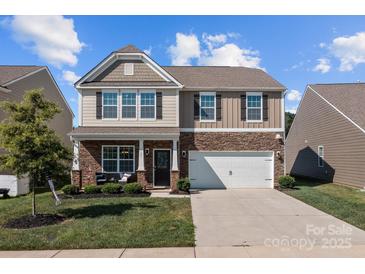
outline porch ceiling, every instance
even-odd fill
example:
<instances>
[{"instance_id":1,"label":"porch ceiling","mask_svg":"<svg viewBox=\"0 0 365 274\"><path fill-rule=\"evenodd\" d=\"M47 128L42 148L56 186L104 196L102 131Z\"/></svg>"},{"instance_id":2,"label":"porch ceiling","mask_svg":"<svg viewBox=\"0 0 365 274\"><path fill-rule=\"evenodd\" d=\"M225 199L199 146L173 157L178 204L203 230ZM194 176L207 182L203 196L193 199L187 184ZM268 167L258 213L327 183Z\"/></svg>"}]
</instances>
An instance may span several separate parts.
<instances>
[{"instance_id":1,"label":"porch ceiling","mask_svg":"<svg viewBox=\"0 0 365 274\"><path fill-rule=\"evenodd\" d=\"M71 132L67 134L74 139L83 140L117 140L135 140L139 139L152 140L169 140L178 138L180 134L180 131L178 127L77 127Z\"/></svg>"}]
</instances>

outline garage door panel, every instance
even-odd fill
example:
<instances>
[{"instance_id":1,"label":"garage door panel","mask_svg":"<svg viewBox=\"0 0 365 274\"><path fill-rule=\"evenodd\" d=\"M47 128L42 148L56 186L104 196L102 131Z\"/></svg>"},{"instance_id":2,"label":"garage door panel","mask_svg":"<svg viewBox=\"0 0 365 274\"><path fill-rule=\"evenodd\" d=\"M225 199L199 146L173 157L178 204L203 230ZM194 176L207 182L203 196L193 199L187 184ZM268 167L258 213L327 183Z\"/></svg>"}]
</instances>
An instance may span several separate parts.
<instances>
[{"instance_id":1,"label":"garage door panel","mask_svg":"<svg viewBox=\"0 0 365 274\"><path fill-rule=\"evenodd\" d=\"M213 152L191 151L189 153L189 173L191 180L192 188L272 188L273 182L273 152Z\"/></svg>"}]
</instances>

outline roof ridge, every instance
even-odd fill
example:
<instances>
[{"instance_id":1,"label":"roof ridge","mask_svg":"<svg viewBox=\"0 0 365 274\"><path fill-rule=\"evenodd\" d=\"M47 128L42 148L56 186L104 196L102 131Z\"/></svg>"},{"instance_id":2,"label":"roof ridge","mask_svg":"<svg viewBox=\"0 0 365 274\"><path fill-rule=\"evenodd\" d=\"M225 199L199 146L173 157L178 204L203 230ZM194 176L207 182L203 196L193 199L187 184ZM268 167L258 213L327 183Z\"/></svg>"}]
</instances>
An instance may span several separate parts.
<instances>
[{"instance_id":1,"label":"roof ridge","mask_svg":"<svg viewBox=\"0 0 365 274\"><path fill-rule=\"evenodd\" d=\"M308 84L308 86L321 85L352 85L361 84L365 84L365 82L340 82L338 83L322 83Z\"/></svg>"}]
</instances>

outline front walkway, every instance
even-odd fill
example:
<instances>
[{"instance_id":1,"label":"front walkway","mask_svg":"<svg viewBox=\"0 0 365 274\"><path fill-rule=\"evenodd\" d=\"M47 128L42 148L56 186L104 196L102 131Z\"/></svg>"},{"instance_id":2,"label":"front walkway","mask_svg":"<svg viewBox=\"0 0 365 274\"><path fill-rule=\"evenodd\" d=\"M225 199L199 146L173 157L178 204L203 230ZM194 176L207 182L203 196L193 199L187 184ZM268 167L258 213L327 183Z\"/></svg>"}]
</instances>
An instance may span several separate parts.
<instances>
[{"instance_id":1,"label":"front walkway","mask_svg":"<svg viewBox=\"0 0 365 274\"><path fill-rule=\"evenodd\" d=\"M281 248L272 248L260 246L242 247L188 247L166 248L115 249L90 249L68 250L51 250L29 251L0 251L0 258L288 258L292 257L303 258L318 258L316 257L329 258L337 257L344 258L365 258L365 245L357 245L350 248L342 249L325 249L317 247L309 251L296 248L283 249Z\"/></svg>"}]
</instances>

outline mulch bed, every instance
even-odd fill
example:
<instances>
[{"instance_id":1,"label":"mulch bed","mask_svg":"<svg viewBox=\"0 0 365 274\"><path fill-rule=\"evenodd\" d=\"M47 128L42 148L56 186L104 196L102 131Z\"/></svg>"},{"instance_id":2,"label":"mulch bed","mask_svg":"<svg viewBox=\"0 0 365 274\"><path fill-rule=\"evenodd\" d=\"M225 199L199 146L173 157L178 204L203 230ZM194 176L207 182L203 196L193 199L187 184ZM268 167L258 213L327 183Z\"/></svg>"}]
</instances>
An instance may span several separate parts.
<instances>
[{"instance_id":1,"label":"mulch bed","mask_svg":"<svg viewBox=\"0 0 365 274\"><path fill-rule=\"evenodd\" d=\"M78 193L80 194L72 195L61 194L58 196L62 199L82 199L101 198L106 198L125 197L148 197L152 194L148 192L142 192L144 193L134 194L121 193L115 194L106 194L102 193L92 194Z\"/></svg>"},{"instance_id":2,"label":"mulch bed","mask_svg":"<svg viewBox=\"0 0 365 274\"><path fill-rule=\"evenodd\" d=\"M7 222L3 225L4 228L19 229L26 229L44 226L52 225L60 223L64 221L66 219L63 216L54 214L37 214L36 216L28 215L20 217L21 218L12 219Z\"/></svg>"}]
</instances>

